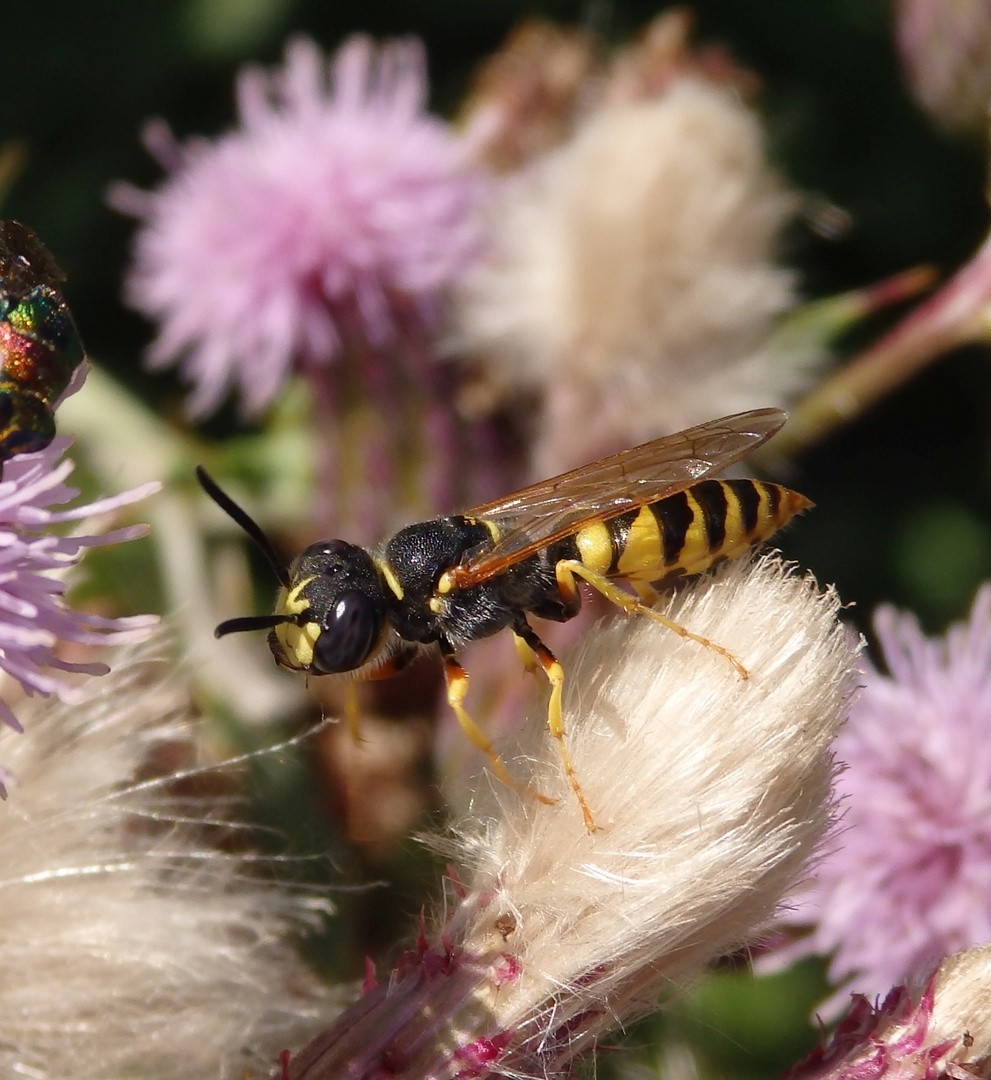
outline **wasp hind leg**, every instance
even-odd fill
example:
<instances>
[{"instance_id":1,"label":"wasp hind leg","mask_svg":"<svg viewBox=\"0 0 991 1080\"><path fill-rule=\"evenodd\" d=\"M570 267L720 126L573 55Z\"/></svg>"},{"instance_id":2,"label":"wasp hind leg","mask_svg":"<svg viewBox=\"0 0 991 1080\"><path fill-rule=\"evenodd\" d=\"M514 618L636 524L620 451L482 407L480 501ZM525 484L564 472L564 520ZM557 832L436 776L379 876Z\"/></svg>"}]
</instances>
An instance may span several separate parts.
<instances>
[{"instance_id":1,"label":"wasp hind leg","mask_svg":"<svg viewBox=\"0 0 991 1080\"><path fill-rule=\"evenodd\" d=\"M463 704L469 685L469 676L449 646L441 644L447 692L447 700L462 729L475 747L485 754L494 773L501 782L520 794L535 798L545 804L553 804L555 800L514 779L509 773L491 742L466 711Z\"/></svg>"},{"instance_id":2,"label":"wasp hind leg","mask_svg":"<svg viewBox=\"0 0 991 1080\"><path fill-rule=\"evenodd\" d=\"M599 829L583 794L564 741L565 731L563 717L562 698L564 671L559 661L528 624L522 616L514 625L514 632L518 642L523 641L542 668L549 682L551 691L548 707L548 730L557 742L565 772L580 807L586 830L591 833Z\"/></svg>"},{"instance_id":3,"label":"wasp hind leg","mask_svg":"<svg viewBox=\"0 0 991 1080\"><path fill-rule=\"evenodd\" d=\"M578 560L559 560L555 568L558 587L565 597L573 595L577 588L575 578L580 578L614 604L626 611L647 615L682 637L693 641L721 655L731 663L741 679L747 679L749 674L746 668L726 649L709 639L693 633L632 596L603 575L587 567Z\"/></svg>"}]
</instances>

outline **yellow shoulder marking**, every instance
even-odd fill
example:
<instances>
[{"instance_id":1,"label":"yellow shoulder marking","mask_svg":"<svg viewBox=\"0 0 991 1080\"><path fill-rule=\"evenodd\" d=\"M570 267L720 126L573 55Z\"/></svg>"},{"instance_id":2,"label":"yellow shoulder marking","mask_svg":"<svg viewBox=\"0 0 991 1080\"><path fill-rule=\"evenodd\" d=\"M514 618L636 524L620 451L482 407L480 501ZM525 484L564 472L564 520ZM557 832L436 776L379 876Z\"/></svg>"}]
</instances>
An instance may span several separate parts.
<instances>
[{"instance_id":1,"label":"yellow shoulder marking","mask_svg":"<svg viewBox=\"0 0 991 1080\"><path fill-rule=\"evenodd\" d=\"M494 545L501 537L501 531L497 525L493 522L485 519L467 518L466 520L473 524L482 524L490 534L490 537Z\"/></svg>"},{"instance_id":2,"label":"yellow shoulder marking","mask_svg":"<svg viewBox=\"0 0 991 1080\"><path fill-rule=\"evenodd\" d=\"M404 597L404 591L393 569L384 559L376 558L374 561L391 591L401 601Z\"/></svg>"}]
</instances>

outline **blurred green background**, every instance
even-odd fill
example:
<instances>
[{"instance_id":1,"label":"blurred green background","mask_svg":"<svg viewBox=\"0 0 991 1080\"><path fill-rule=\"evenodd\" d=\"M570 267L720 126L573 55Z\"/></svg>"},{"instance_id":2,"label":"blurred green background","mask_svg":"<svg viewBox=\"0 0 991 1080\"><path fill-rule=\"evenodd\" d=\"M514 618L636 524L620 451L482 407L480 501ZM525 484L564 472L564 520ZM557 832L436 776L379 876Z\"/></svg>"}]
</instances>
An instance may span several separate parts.
<instances>
[{"instance_id":1,"label":"blurred green background","mask_svg":"<svg viewBox=\"0 0 991 1080\"><path fill-rule=\"evenodd\" d=\"M152 328L120 304L120 283L133 224L106 207L105 190L116 179L151 186L161 173L139 142L140 127L151 117L164 117L179 137L217 133L233 121L233 78L244 61L279 61L287 35L306 33L329 49L356 29L379 35L418 34L427 44L436 110L451 112L478 64L522 17L533 13L588 26L612 41L626 38L661 10L653 4L623 0L582 3L505 0L367 0L362 6L322 0L46 0L4 6L5 57L0 68L0 141L23 145L25 165L5 198L3 212L36 228L68 274L67 295L90 353L133 389L179 414L182 395L174 376L144 373L140 360ZM790 232L785 259L801 271L805 295L816 297L865 285L921 262L951 271L977 247L987 230L985 146L941 133L918 109L905 89L892 44L890 5L876 0L697 0L697 39L724 44L764 81L761 99L777 164L798 189L844 209L851 225L839 238L826 239L800 223ZM965 613L977 584L991 575L991 485L988 478L991 363L986 349L974 347L948 357L800 461L792 483L818 504L783 537L786 551L856 606L850 616L865 630L875 604L887 600L916 611L930 631ZM759 985L740 973L721 976L662 1023L670 1038L709 1048L708 1075L776 1076L815 1035L803 1020L820 987L817 972L807 964L799 973ZM861 331L865 340L897 315L893 311ZM654 1028L633 1034L641 1045L654 1043Z\"/></svg>"}]
</instances>

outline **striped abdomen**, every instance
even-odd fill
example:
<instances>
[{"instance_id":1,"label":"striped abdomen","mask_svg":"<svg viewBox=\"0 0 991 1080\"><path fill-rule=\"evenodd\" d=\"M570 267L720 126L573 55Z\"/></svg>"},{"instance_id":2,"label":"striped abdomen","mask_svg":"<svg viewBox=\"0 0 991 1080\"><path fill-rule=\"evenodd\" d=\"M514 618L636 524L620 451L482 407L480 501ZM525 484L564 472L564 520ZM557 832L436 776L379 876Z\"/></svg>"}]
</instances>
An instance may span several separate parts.
<instances>
[{"instance_id":1,"label":"striped abdomen","mask_svg":"<svg viewBox=\"0 0 991 1080\"><path fill-rule=\"evenodd\" d=\"M702 573L718 561L737 557L768 538L796 514L812 505L804 496L781 486L745 479L705 480L681 492L602 522L584 527L575 534L574 541L583 564L605 576L633 581L650 582Z\"/></svg>"}]
</instances>

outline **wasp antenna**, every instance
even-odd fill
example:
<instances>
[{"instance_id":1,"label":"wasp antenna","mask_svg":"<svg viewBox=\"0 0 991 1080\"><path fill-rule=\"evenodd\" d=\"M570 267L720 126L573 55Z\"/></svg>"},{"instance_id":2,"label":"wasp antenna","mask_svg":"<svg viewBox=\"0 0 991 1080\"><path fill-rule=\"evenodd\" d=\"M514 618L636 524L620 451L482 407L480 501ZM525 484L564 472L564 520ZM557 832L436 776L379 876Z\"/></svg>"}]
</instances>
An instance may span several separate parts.
<instances>
[{"instance_id":1,"label":"wasp antenna","mask_svg":"<svg viewBox=\"0 0 991 1080\"><path fill-rule=\"evenodd\" d=\"M271 542L258 524L219 487L202 466L197 466L195 471L198 480L204 490L247 534L256 544L263 553L273 569L280 584L286 588L290 588L290 580L288 571L276 554Z\"/></svg>"},{"instance_id":2,"label":"wasp antenna","mask_svg":"<svg viewBox=\"0 0 991 1080\"><path fill-rule=\"evenodd\" d=\"M268 629L280 624L294 621L294 617L283 615L265 615L238 617L227 620L219 624L214 631L216 639L232 633L252 631L260 629Z\"/></svg>"}]
</instances>

